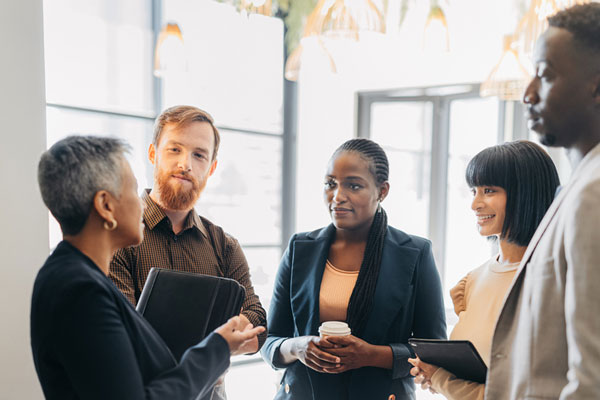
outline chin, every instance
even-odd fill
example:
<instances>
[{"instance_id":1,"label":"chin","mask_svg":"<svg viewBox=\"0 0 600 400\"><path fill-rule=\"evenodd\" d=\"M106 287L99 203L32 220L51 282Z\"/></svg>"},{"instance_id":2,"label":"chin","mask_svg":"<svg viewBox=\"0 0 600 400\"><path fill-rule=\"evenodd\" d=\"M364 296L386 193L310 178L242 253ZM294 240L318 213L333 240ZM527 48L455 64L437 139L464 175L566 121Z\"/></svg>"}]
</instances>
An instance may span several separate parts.
<instances>
[{"instance_id":1,"label":"chin","mask_svg":"<svg viewBox=\"0 0 600 400\"><path fill-rule=\"evenodd\" d=\"M556 141L557 143L557 139L554 135L547 133L541 133L543 134L539 134L539 139L542 144L546 146L554 147L557 146Z\"/></svg>"}]
</instances>

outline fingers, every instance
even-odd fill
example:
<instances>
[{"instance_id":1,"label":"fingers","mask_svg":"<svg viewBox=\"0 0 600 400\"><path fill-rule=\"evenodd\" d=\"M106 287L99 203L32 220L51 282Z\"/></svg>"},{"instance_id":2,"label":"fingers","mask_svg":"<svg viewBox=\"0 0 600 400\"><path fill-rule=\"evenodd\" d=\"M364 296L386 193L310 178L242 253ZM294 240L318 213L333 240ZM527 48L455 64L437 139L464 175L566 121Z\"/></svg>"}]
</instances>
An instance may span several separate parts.
<instances>
[{"instance_id":1,"label":"fingers","mask_svg":"<svg viewBox=\"0 0 600 400\"><path fill-rule=\"evenodd\" d=\"M340 358L327 352L323 351L312 341L308 346L306 352L307 358L317 365L323 368L330 368L340 364Z\"/></svg>"},{"instance_id":2,"label":"fingers","mask_svg":"<svg viewBox=\"0 0 600 400\"><path fill-rule=\"evenodd\" d=\"M320 339L316 339L314 342L319 348L324 349L328 349L333 348L338 345L336 345L332 343L326 338L318 338Z\"/></svg>"},{"instance_id":3,"label":"fingers","mask_svg":"<svg viewBox=\"0 0 600 400\"><path fill-rule=\"evenodd\" d=\"M330 343L335 344L333 345L347 346L353 343L354 342L354 338L351 334L347 336L326 336L325 339Z\"/></svg>"},{"instance_id":4,"label":"fingers","mask_svg":"<svg viewBox=\"0 0 600 400\"><path fill-rule=\"evenodd\" d=\"M426 381L425 377L424 375L419 373L415 376L414 383L418 385L419 384L421 384Z\"/></svg>"},{"instance_id":5,"label":"fingers","mask_svg":"<svg viewBox=\"0 0 600 400\"><path fill-rule=\"evenodd\" d=\"M421 371L420 368L416 367L412 367L414 368L411 368L410 373L411 375L416 377Z\"/></svg>"},{"instance_id":6,"label":"fingers","mask_svg":"<svg viewBox=\"0 0 600 400\"><path fill-rule=\"evenodd\" d=\"M243 331L239 331L239 340L243 341L247 341L253 338L259 334L265 331L265 327L261 326L256 327L252 327L252 324L250 324L245 327Z\"/></svg>"}]
</instances>

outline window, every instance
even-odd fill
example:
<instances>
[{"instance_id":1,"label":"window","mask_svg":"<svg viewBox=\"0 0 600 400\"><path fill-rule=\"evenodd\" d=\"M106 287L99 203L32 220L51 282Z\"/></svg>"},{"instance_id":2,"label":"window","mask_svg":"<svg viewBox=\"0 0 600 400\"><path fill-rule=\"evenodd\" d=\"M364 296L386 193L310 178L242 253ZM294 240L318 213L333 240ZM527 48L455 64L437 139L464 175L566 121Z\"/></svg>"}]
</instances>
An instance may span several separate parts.
<instances>
[{"instance_id":1,"label":"window","mask_svg":"<svg viewBox=\"0 0 600 400\"><path fill-rule=\"evenodd\" d=\"M409 89L385 92L364 92L358 94L358 136L370 137L384 147L390 161L391 190L385 206L389 211L391 224L410 233L427 237L432 240L434 254L443 282L450 326L454 318L448 292L464 275L485 261L491 254L492 250L478 234L473 213L470 207L471 195L464 176L467 163L479 151L503 140L504 105L495 98L480 99L477 84L455 86Z\"/></svg>"},{"instance_id":2,"label":"window","mask_svg":"<svg viewBox=\"0 0 600 400\"><path fill-rule=\"evenodd\" d=\"M140 187L147 187L152 181L152 172L146 160L147 149L151 140L153 122L156 112L151 64L153 48L152 12L152 0L98 0L83 2L72 0L45 0L44 5L44 25L47 113L47 143L48 147L64 137L75 134L114 136L124 139L133 147L129 159ZM54 248L62 236L59 227L54 218L50 216L50 247Z\"/></svg>"}]
</instances>

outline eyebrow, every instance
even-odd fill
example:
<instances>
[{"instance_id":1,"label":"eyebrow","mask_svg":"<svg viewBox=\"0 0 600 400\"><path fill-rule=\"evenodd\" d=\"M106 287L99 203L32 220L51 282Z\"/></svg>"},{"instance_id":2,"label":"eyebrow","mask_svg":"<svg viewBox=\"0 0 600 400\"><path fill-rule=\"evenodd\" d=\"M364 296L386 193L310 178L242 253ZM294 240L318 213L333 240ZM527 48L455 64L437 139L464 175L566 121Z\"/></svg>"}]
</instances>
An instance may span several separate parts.
<instances>
[{"instance_id":1,"label":"eyebrow","mask_svg":"<svg viewBox=\"0 0 600 400\"><path fill-rule=\"evenodd\" d=\"M170 140L165 144L168 145L177 145L183 147L187 147L186 145L180 142L174 140ZM209 153L209 150L205 148L199 147L197 147L193 150L195 151L199 151L205 153Z\"/></svg>"},{"instance_id":2,"label":"eyebrow","mask_svg":"<svg viewBox=\"0 0 600 400\"><path fill-rule=\"evenodd\" d=\"M356 180L365 181L365 178L358 176L348 176L343 178L345 179L343 180ZM326 175L326 178L337 179L339 179L333 175Z\"/></svg>"}]
</instances>

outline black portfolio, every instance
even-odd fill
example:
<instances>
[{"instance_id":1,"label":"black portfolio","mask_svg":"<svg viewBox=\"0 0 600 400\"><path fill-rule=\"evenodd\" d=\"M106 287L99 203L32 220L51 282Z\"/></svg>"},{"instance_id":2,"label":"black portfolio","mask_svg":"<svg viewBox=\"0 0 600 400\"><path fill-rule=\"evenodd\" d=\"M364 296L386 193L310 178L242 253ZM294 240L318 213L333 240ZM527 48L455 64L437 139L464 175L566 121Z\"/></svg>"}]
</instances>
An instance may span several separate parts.
<instances>
[{"instance_id":1,"label":"black portfolio","mask_svg":"<svg viewBox=\"0 0 600 400\"><path fill-rule=\"evenodd\" d=\"M164 340L177 360L180 360L186 349L198 343L212 331L224 323L231 317L239 314L245 297L245 289L235 280L158 268L151 268L137 305L137 311L144 316Z\"/></svg>"},{"instance_id":2,"label":"black portfolio","mask_svg":"<svg viewBox=\"0 0 600 400\"><path fill-rule=\"evenodd\" d=\"M409 339L409 343L420 359L424 362L444 368L459 378L473 381L481 383L485 383L487 368L479 354L471 342L467 340L450 340L428 339Z\"/></svg>"}]
</instances>

